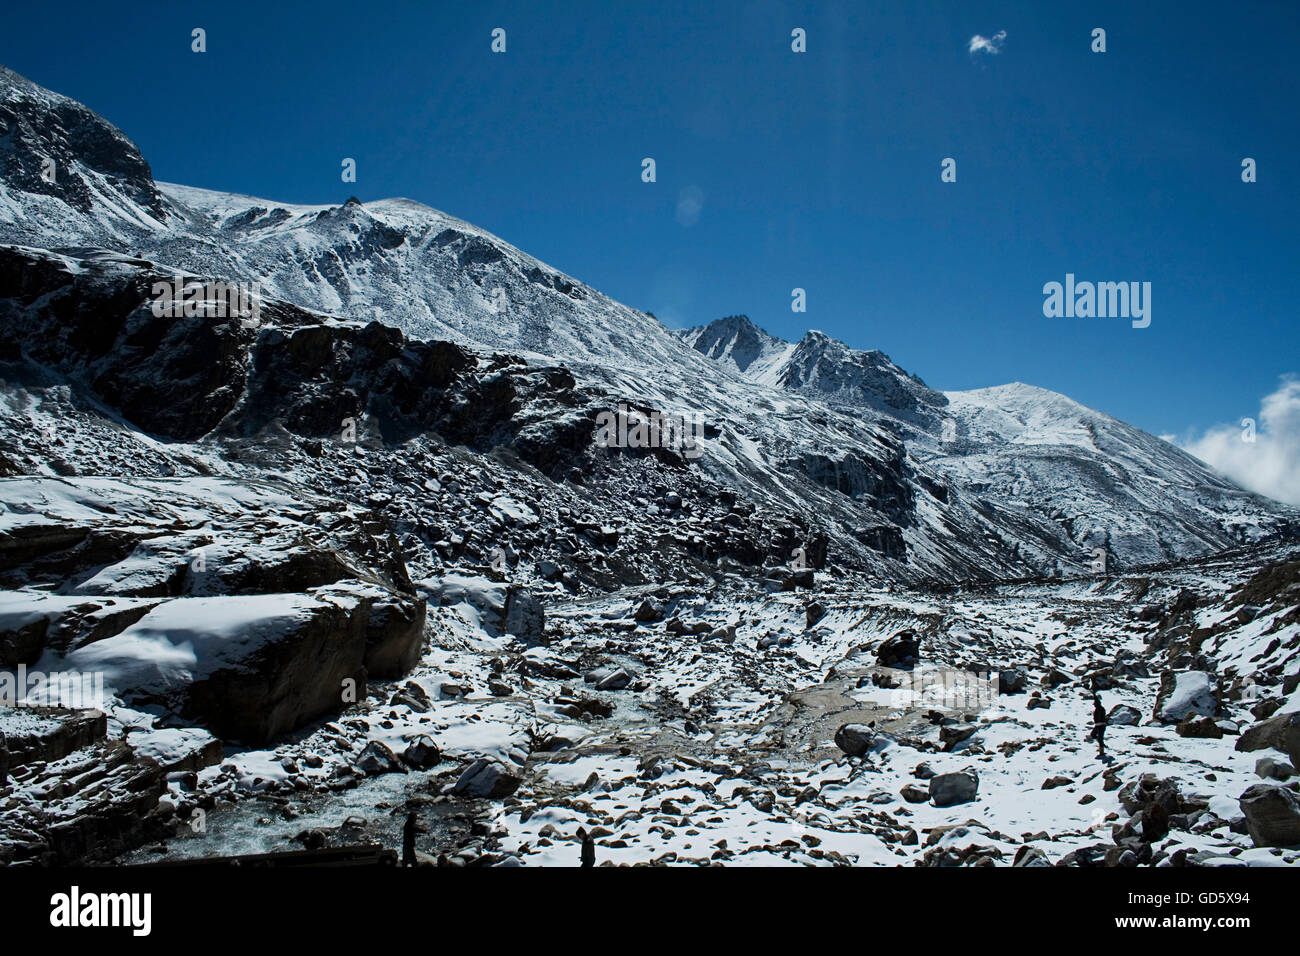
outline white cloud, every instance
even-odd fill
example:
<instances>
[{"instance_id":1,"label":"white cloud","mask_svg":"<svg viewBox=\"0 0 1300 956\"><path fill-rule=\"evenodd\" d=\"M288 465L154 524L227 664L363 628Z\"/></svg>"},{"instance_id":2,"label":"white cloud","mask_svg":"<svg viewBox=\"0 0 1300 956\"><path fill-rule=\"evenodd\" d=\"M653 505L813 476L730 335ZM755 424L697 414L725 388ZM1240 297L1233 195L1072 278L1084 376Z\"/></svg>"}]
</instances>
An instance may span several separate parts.
<instances>
[{"instance_id":1,"label":"white cloud","mask_svg":"<svg viewBox=\"0 0 1300 956\"><path fill-rule=\"evenodd\" d=\"M969 52L972 56L978 53L990 55L996 55L1000 53L1007 36L1006 30L1000 30L991 37L985 37L977 34L971 37L969 44Z\"/></svg>"},{"instance_id":2,"label":"white cloud","mask_svg":"<svg viewBox=\"0 0 1300 956\"><path fill-rule=\"evenodd\" d=\"M1214 426L1198 437L1180 443L1184 449L1207 463L1245 488L1293 505L1300 505L1300 379L1286 377L1277 390L1262 399L1251 442L1251 431L1247 424Z\"/></svg>"}]
</instances>

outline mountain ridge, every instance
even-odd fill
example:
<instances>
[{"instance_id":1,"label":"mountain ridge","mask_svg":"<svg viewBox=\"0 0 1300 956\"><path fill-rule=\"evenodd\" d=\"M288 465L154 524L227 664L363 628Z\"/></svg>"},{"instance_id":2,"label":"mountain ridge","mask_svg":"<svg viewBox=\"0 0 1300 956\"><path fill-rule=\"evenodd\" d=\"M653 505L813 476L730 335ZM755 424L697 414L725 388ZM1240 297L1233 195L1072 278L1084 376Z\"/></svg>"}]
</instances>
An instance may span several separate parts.
<instances>
[{"instance_id":1,"label":"mountain ridge","mask_svg":"<svg viewBox=\"0 0 1300 956\"><path fill-rule=\"evenodd\" d=\"M0 241L38 248L105 247L205 277L257 282L266 297L337 321L386 324L417 340L445 339L473 349L509 353L540 364L563 363L583 384L617 400L705 420L709 425L700 471L749 498L806 513L825 525L834 548L889 575L936 577L1085 569L1095 547L1114 547L1120 565L1196 555L1275 533L1293 521L1292 512L1237 488L1166 444L1114 419L1097 419L1048 401L1056 417L1038 415L1041 442L1012 441L1016 416L1029 414L1034 401L1013 391L943 394L894 364L882 352L857 350L812 329L794 344L771 337L746 319L673 332L647 313L623 305L473 225L408 198L320 205L288 204L175 184L138 181L148 166L124 134L90 112L11 82L0 84L9 146L0 180ZM89 213L72 197L28 189L27 164L58 146L63 163L92 186ZM123 175L95 172L105 142L124 152ZM1107 439L1104 453L1087 436L1099 428ZM14 134L38 140L14 145ZM1138 446L1151 460L1127 453Z\"/></svg>"}]
</instances>

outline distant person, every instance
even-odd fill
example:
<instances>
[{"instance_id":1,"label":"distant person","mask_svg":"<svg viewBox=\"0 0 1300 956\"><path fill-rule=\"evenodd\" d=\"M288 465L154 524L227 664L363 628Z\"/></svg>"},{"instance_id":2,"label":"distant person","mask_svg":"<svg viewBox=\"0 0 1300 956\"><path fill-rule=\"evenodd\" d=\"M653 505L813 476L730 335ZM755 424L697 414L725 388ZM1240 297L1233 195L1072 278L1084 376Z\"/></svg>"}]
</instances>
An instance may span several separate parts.
<instances>
[{"instance_id":1,"label":"distant person","mask_svg":"<svg viewBox=\"0 0 1300 956\"><path fill-rule=\"evenodd\" d=\"M1105 759L1104 732L1108 721L1106 711L1097 692L1093 690L1092 694L1093 706L1093 729L1091 735L1097 742L1099 759Z\"/></svg>"},{"instance_id":2,"label":"distant person","mask_svg":"<svg viewBox=\"0 0 1300 956\"><path fill-rule=\"evenodd\" d=\"M577 834L582 843L581 850L581 868L594 867L595 863L595 851L594 840L583 827L578 829Z\"/></svg>"},{"instance_id":3,"label":"distant person","mask_svg":"<svg viewBox=\"0 0 1300 956\"><path fill-rule=\"evenodd\" d=\"M416 867L416 854L415 845L417 833L418 834L426 831L419 827L416 813L409 812L403 830L403 844L402 867Z\"/></svg>"}]
</instances>

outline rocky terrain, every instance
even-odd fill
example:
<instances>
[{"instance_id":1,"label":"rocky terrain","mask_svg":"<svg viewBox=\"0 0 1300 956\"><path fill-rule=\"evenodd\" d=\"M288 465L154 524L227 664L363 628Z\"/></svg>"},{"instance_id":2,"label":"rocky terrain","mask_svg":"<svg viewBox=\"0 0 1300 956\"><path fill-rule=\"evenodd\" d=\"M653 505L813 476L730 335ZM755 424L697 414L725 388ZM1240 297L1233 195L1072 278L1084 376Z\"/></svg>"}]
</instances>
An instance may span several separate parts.
<instances>
[{"instance_id":1,"label":"rocky terrain","mask_svg":"<svg viewBox=\"0 0 1300 956\"><path fill-rule=\"evenodd\" d=\"M1290 865L1300 860L1300 548L1296 510L1243 491L1171 445L1057 394L1019 384L944 394L890 362L815 333L785 344L737 316L677 334L465 222L407 200L306 208L158 183L131 140L88 109L0 68L0 765L0 859L10 865L171 861L400 845L409 815L420 825L419 862L445 866L657 863L751 865ZM175 314L159 308L159 286L257 283L257 315L232 315L199 298ZM694 445L624 437L675 415L699 425ZM1110 716L1104 760L1088 736L1096 687ZM614 418L624 439L601 440L601 422Z\"/></svg>"}]
</instances>

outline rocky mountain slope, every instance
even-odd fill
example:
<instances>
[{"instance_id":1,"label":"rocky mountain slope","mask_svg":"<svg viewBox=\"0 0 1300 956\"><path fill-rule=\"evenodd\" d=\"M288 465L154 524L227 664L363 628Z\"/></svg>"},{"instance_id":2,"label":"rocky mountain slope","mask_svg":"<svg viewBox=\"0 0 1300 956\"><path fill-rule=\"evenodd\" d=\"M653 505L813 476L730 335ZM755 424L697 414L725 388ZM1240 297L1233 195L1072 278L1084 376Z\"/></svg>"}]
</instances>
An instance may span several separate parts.
<instances>
[{"instance_id":1,"label":"rocky mountain slope","mask_svg":"<svg viewBox=\"0 0 1300 956\"><path fill-rule=\"evenodd\" d=\"M402 814L417 813L431 830L425 860L450 865L568 862L585 832L602 862L995 863L1293 863L1285 768L1296 701L1297 628L1292 510L1243 492L1157 439L1050 392L1019 386L940 394L878 353L861 353L817 333L784 344L737 317L679 335L467 223L407 200L304 207L159 183L124 134L84 107L0 69L0 699L2 859L43 863L225 855L396 843ZM1093 685L1139 715L1112 743L1120 763L1094 766L1078 736ZM175 313L160 308L159 286L256 283L254 316L215 311L209 293ZM956 701L933 689L974 668L996 693ZM690 423L691 446L645 438L674 416ZM22 668L50 679L35 687L2 683ZM90 703L75 693L86 675L102 682ZM1280 783L1245 800L1242 788L1260 778ZM1252 754L1276 751L1260 777ZM984 824L962 824L980 802Z\"/></svg>"},{"instance_id":2,"label":"rocky mountain slope","mask_svg":"<svg viewBox=\"0 0 1300 956\"><path fill-rule=\"evenodd\" d=\"M896 366L882 352L861 352L813 331L796 344L782 342L740 315L678 333L686 344L749 380L819 398L834 407L864 412L902 438L909 453L953 487L962 488L1003 513L1007 522L1024 521L1035 529L1023 536L1041 535L1056 542L1058 552L1102 557L1111 566L1132 566L1205 553L1299 528L1294 511L1245 492L1195 458L1164 441L1051 391L1018 383L968 391L937 392Z\"/></svg>"}]
</instances>

